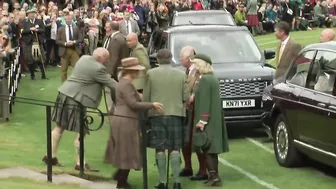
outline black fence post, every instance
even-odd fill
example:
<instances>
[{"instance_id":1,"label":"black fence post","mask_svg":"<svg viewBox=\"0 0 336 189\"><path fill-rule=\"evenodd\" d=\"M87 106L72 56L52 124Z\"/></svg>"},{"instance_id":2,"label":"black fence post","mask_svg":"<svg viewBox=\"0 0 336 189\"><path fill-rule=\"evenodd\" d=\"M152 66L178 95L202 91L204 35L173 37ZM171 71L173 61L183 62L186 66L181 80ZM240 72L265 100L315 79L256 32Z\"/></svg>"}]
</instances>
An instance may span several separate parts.
<instances>
[{"instance_id":1,"label":"black fence post","mask_svg":"<svg viewBox=\"0 0 336 189\"><path fill-rule=\"evenodd\" d=\"M80 104L79 106L80 110L80 133L79 131L80 136L79 140L80 144L80 177L83 177L84 175L84 135L85 119L85 111L84 106Z\"/></svg>"},{"instance_id":2,"label":"black fence post","mask_svg":"<svg viewBox=\"0 0 336 189\"><path fill-rule=\"evenodd\" d=\"M148 175L147 156L147 147L148 139L147 135L148 129L147 121L145 121L145 119L147 116L147 112L142 110L141 109L138 113L139 117L139 121L141 128L141 142L142 140L141 146L141 150L143 169L142 167L143 175L143 189L148 189Z\"/></svg>"},{"instance_id":3,"label":"black fence post","mask_svg":"<svg viewBox=\"0 0 336 189\"><path fill-rule=\"evenodd\" d=\"M52 149L51 128L51 106L46 106L46 121L47 129L46 127L47 141L47 180L50 182L52 182Z\"/></svg>"}]
</instances>

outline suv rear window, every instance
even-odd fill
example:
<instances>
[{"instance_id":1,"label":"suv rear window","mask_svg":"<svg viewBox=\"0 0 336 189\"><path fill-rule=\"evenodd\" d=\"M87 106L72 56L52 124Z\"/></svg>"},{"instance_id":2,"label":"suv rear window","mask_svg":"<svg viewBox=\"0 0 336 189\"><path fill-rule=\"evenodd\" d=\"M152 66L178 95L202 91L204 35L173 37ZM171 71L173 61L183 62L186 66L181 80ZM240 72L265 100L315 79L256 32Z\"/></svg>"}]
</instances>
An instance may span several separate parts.
<instances>
[{"instance_id":1,"label":"suv rear window","mask_svg":"<svg viewBox=\"0 0 336 189\"><path fill-rule=\"evenodd\" d=\"M213 14L215 15L209 14L203 14L183 15L179 15L174 17L172 23L173 26L184 25L197 24L201 24L220 25L236 25L230 13L224 13L222 14Z\"/></svg>"}]
</instances>

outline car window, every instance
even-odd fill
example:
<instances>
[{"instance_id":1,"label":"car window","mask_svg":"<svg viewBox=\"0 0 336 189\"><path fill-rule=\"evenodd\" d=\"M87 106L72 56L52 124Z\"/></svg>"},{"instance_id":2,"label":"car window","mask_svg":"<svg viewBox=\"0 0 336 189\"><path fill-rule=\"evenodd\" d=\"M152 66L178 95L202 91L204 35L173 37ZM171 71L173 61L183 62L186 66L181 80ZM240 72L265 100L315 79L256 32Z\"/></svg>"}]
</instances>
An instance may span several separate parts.
<instances>
[{"instance_id":1,"label":"car window","mask_svg":"<svg viewBox=\"0 0 336 189\"><path fill-rule=\"evenodd\" d=\"M158 30L154 32L151 37L149 48L149 53L152 54L156 52L161 49L162 35L163 32L160 30Z\"/></svg>"},{"instance_id":2,"label":"car window","mask_svg":"<svg viewBox=\"0 0 336 189\"><path fill-rule=\"evenodd\" d=\"M292 65L290 69L288 71L287 78L287 82L304 87L305 87L308 75L309 70L313 59L315 54L315 51L308 51L299 55L298 57Z\"/></svg>"},{"instance_id":3,"label":"car window","mask_svg":"<svg viewBox=\"0 0 336 189\"><path fill-rule=\"evenodd\" d=\"M191 46L195 48L196 52L201 52L211 57L213 64L222 63L259 63L263 58L261 53L251 34L247 31L242 30L237 31L231 30L220 30L210 31L204 30L206 31L196 31L176 33L173 34L171 40L171 47L173 56L173 60L175 63L179 63L179 55L182 48L186 46Z\"/></svg>"},{"instance_id":4,"label":"car window","mask_svg":"<svg viewBox=\"0 0 336 189\"><path fill-rule=\"evenodd\" d=\"M336 65L336 53L332 52L322 51L318 51L318 52L314 61L313 69L312 69L307 81L309 85L307 87L314 90L325 93L329 94L333 94L333 90L335 87Z\"/></svg>"},{"instance_id":5,"label":"car window","mask_svg":"<svg viewBox=\"0 0 336 189\"><path fill-rule=\"evenodd\" d=\"M201 24L211 24L222 25L220 24L227 25L236 25L231 14L227 13L219 14L210 15L212 14L203 14L197 13L199 14L185 15L181 15L175 16L172 22L172 25L175 26L182 25Z\"/></svg>"}]
</instances>

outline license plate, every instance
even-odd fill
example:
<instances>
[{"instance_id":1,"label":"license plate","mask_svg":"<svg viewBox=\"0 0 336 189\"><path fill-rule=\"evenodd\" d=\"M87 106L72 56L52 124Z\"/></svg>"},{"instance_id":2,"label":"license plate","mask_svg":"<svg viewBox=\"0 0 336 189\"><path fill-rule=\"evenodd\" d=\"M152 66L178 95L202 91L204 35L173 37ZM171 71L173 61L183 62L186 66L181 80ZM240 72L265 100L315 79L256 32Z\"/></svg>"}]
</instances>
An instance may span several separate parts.
<instances>
[{"instance_id":1,"label":"license plate","mask_svg":"<svg viewBox=\"0 0 336 189\"><path fill-rule=\"evenodd\" d=\"M245 100L229 100L223 101L223 108L240 108L251 107L255 107L255 100L253 99L247 99Z\"/></svg>"}]
</instances>

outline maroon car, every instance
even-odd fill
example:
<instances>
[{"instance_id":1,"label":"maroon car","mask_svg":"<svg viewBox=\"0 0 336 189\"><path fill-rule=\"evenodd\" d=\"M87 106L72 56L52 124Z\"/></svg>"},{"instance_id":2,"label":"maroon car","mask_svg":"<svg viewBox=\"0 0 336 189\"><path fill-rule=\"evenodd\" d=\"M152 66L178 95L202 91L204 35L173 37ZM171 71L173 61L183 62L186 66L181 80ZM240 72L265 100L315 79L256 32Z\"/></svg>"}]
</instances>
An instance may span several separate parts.
<instances>
[{"instance_id":1,"label":"maroon car","mask_svg":"<svg viewBox=\"0 0 336 189\"><path fill-rule=\"evenodd\" d=\"M274 148L276 159L281 166L288 167L292 167L297 166L303 163L303 157L308 157L331 166L336 167L336 86L335 78L336 74L336 42L322 43L309 45L302 49L297 59L292 63L284 77L279 79L264 92L263 97L263 101L273 101L274 104L271 112L264 121L265 125L269 126L272 132L274 140Z\"/></svg>"}]
</instances>

